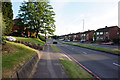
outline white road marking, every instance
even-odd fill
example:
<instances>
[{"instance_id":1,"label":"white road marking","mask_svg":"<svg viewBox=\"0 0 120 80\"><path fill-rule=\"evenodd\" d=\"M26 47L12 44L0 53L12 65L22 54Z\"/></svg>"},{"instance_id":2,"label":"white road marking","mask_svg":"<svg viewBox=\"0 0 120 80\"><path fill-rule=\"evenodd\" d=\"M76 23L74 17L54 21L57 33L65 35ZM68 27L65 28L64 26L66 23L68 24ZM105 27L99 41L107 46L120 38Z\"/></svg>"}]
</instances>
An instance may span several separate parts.
<instances>
[{"instance_id":1,"label":"white road marking","mask_svg":"<svg viewBox=\"0 0 120 80\"><path fill-rule=\"evenodd\" d=\"M64 54L64 56L70 60L71 61L72 61L68 56Z\"/></svg>"},{"instance_id":2,"label":"white road marking","mask_svg":"<svg viewBox=\"0 0 120 80\"><path fill-rule=\"evenodd\" d=\"M82 53L86 54L88 53L84 52Z\"/></svg>"},{"instance_id":3,"label":"white road marking","mask_svg":"<svg viewBox=\"0 0 120 80\"><path fill-rule=\"evenodd\" d=\"M120 65L116 63L112 63L115 65L120 67Z\"/></svg>"}]
</instances>

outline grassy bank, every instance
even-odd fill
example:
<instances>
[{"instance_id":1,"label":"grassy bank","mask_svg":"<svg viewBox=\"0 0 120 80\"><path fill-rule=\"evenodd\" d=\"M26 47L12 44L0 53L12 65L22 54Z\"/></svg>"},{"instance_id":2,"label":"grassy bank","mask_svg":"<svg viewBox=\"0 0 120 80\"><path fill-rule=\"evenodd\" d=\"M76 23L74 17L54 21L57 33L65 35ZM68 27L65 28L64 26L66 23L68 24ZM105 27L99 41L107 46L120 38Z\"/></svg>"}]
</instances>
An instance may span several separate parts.
<instances>
[{"instance_id":1,"label":"grassy bank","mask_svg":"<svg viewBox=\"0 0 120 80\"><path fill-rule=\"evenodd\" d=\"M31 44L35 44L33 43L44 45L45 42L39 39L35 38L30 38L20 37L16 37L12 36L15 38L17 38L15 39L23 42L30 42ZM8 37L10 36L5 36Z\"/></svg>"},{"instance_id":2,"label":"grassy bank","mask_svg":"<svg viewBox=\"0 0 120 80\"><path fill-rule=\"evenodd\" d=\"M120 55L120 51L118 50L114 50L106 48L96 47L87 45L79 44L74 43L62 42L63 43L72 45L82 47L92 49L102 51L109 53L114 54Z\"/></svg>"},{"instance_id":3,"label":"grassy bank","mask_svg":"<svg viewBox=\"0 0 120 80\"><path fill-rule=\"evenodd\" d=\"M67 72L69 74L70 78L89 78L89 80L93 80L93 77L87 72L79 66L79 65L72 61L66 60L65 60L61 58L62 59L60 59L62 64Z\"/></svg>"},{"instance_id":4,"label":"grassy bank","mask_svg":"<svg viewBox=\"0 0 120 80\"><path fill-rule=\"evenodd\" d=\"M10 42L7 41L7 43L1 47L3 48L2 52L2 76L6 78L9 78L10 77L19 69L29 60L34 56L35 56L36 53L38 53L38 51L29 47L26 46L18 43Z\"/></svg>"},{"instance_id":5,"label":"grassy bank","mask_svg":"<svg viewBox=\"0 0 120 80\"><path fill-rule=\"evenodd\" d=\"M57 47L55 45L51 45L52 49L56 52L61 52L61 50Z\"/></svg>"}]
</instances>

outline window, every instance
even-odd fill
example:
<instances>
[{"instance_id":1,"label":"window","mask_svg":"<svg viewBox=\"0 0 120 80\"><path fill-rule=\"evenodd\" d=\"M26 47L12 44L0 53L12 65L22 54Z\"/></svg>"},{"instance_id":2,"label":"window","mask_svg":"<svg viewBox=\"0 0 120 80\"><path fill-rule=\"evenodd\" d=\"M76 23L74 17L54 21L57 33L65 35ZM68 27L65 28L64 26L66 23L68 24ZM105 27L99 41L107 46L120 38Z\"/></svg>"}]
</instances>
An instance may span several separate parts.
<instances>
[{"instance_id":1,"label":"window","mask_svg":"<svg viewBox=\"0 0 120 80\"><path fill-rule=\"evenodd\" d=\"M99 32L97 32L97 35L99 35Z\"/></svg>"},{"instance_id":2,"label":"window","mask_svg":"<svg viewBox=\"0 0 120 80\"><path fill-rule=\"evenodd\" d=\"M73 36L76 37L76 35Z\"/></svg>"},{"instance_id":3,"label":"window","mask_svg":"<svg viewBox=\"0 0 120 80\"><path fill-rule=\"evenodd\" d=\"M97 37L97 41L99 38L100 37Z\"/></svg>"},{"instance_id":4,"label":"window","mask_svg":"<svg viewBox=\"0 0 120 80\"><path fill-rule=\"evenodd\" d=\"M100 32L100 35L103 35L103 32Z\"/></svg>"},{"instance_id":5,"label":"window","mask_svg":"<svg viewBox=\"0 0 120 80\"><path fill-rule=\"evenodd\" d=\"M90 34L86 34L87 38L89 35Z\"/></svg>"},{"instance_id":6,"label":"window","mask_svg":"<svg viewBox=\"0 0 120 80\"><path fill-rule=\"evenodd\" d=\"M108 34L108 32L105 33Z\"/></svg>"}]
</instances>

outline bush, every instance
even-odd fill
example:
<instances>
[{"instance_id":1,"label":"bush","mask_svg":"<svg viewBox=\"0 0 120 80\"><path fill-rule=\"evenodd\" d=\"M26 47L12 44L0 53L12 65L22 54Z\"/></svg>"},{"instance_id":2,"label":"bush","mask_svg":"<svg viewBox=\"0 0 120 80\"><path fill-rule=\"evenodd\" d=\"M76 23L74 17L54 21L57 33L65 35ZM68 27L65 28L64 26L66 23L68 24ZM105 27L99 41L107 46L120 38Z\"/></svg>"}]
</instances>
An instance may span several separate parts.
<instances>
[{"instance_id":1,"label":"bush","mask_svg":"<svg viewBox=\"0 0 120 80\"><path fill-rule=\"evenodd\" d=\"M45 37L39 34L38 35L39 39L45 42L46 42L46 41Z\"/></svg>"},{"instance_id":2,"label":"bush","mask_svg":"<svg viewBox=\"0 0 120 80\"><path fill-rule=\"evenodd\" d=\"M114 40L113 38L113 43L115 44L119 44L120 43L120 39L119 38L115 38Z\"/></svg>"},{"instance_id":3,"label":"bush","mask_svg":"<svg viewBox=\"0 0 120 80\"><path fill-rule=\"evenodd\" d=\"M32 34L31 38L35 38L34 34L33 36Z\"/></svg>"}]
</instances>

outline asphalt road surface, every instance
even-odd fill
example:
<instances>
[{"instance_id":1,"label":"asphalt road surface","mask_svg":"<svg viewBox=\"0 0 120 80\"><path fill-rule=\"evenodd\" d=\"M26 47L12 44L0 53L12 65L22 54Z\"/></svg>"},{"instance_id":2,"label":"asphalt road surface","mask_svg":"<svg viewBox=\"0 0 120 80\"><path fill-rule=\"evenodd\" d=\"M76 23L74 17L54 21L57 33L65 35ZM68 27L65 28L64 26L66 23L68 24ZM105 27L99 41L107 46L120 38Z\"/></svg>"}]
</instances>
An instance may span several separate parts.
<instances>
[{"instance_id":1,"label":"asphalt road surface","mask_svg":"<svg viewBox=\"0 0 120 80\"><path fill-rule=\"evenodd\" d=\"M95 44L86 43L74 42L69 42L71 43L75 43L79 44L88 45L92 46L105 48L112 49L119 49L120 47L117 45L107 45L97 44L93 43Z\"/></svg>"},{"instance_id":2,"label":"asphalt road surface","mask_svg":"<svg viewBox=\"0 0 120 80\"><path fill-rule=\"evenodd\" d=\"M105 78L109 80L111 79L114 80L118 79L120 76L120 75L117 74L120 74L119 69L120 71L120 64L118 60L119 60L118 56L102 52L88 49L75 46L65 44L59 43L55 45L57 45L57 47L58 47L62 50L64 51L75 59L80 63L83 65L95 74L102 79L104 78L105 80Z\"/></svg>"}]
</instances>

